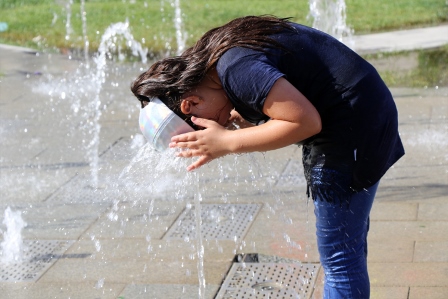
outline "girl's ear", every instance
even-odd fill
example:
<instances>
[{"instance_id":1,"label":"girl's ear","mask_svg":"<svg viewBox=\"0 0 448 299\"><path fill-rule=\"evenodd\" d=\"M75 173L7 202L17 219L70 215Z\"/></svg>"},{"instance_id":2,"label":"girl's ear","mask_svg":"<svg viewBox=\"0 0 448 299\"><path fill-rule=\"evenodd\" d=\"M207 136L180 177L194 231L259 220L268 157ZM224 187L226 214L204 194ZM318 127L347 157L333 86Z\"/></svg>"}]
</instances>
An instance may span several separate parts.
<instances>
[{"instance_id":1,"label":"girl's ear","mask_svg":"<svg viewBox=\"0 0 448 299\"><path fill-rule=\"evenodd\" d=\"M180 108L182 113L186 115L191 114L192 112L193 107L199 104L200 100L198 97L194 96L190 96L183 99L182 100L180 104Z\"/></svg>"},{"instance_id":2,"label":"girl's ear","mask_svg":"<svg viewBox=\"0 0 448 299\"><path fill-rule=\"evenodd\" d=\"M191 109L193 104L188 100L187 99L183 99L181 102L180 107L182 113L186 115L189 115L191 113Z\"/></svg>"}]
</instances>

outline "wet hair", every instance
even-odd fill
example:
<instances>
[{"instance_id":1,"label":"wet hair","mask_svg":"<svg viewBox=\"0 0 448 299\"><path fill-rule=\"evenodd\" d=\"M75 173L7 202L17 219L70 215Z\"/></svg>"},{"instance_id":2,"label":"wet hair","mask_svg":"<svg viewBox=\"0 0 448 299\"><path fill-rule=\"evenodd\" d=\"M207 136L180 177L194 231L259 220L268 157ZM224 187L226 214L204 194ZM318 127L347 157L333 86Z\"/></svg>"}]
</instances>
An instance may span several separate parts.
<instances>
[{"instance_id":1,"label":"wet hair","mask_svg":"<svg viewBox=\"0 0 448 299\"><path fill-rule=\"evenodd\" d=\"M287 18L279 18L272 16L248 16L235 19L222 26L209 30L199 39L193 47L187 49L180 56L169 57L156 62L145 72L140 75L131 85L131 89L144 108L144 103L155 97L159 98L174 112L191 125L190 117L183 114L180 109L180 101L183 94L198 86L208 71L214 67L221 56L228 50L234 47L243 47L261 51L270 47L283 48L280 44L270 37L271 35L285 30L294 30Z\"/></svg>"}]
</instances>

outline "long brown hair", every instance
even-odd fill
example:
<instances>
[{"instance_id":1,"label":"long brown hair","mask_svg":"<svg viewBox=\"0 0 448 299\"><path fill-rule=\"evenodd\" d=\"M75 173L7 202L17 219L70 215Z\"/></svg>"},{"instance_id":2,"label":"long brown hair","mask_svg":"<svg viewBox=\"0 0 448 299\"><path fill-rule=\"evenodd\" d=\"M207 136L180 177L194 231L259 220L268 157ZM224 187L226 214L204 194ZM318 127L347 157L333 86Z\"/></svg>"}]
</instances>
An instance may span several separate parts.
<instances>
[{"instance_id":1,"label":"long brown hair","mask_svg":"<svg viewBox=\"0 0 448 299\"><path fill-rule=\"evenodd\" d=\"M131 89L135 96L142 102L149 102L151 98L158 97L171 109L182 118L188 120L186 116L181 113L179 103L182 95L199 84L210 69L215 66L220 57L229 49L235 47L244 47L262 51L268 47L280 47L282 46L269 36L287 29L293 29L287 18L279 18L271 16L247 16L241 18L237 18L222 26L209 30L199 39L193 47L187 49L179 56L166 58L156 62L145 72L140 75L131 85Z\"/></svg>"}]
</instances>

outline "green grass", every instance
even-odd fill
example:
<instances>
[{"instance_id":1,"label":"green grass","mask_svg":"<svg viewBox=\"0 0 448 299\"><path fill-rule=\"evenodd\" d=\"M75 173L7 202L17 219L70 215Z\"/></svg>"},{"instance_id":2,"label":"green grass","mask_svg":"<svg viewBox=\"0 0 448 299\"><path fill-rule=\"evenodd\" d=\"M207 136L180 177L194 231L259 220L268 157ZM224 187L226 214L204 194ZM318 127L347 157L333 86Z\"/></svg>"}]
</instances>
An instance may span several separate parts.
<instances>
[{"instance_id":1,"label":"green grass","mask_svg":"<svg viewBox=\"0 0 448 299\"><path fill-rule=\"evenodd\" d=\"M0 22L8 22L9 30L0 34L0 42L36 48L83 48L82 24L79 0L71 6L71 27L73 32L70 36L70 40L65 40L67 15L66 4L55 5L53 1L44 0L37 4L37 0L26 1L8 0L2 0L0 7ZM87 25L87 33L91 51L95 51L99 45L101 36L109 25L113 23L129 21L132 33L137 41L142 42L153 52L167 51L167 42L173 49L177 48L175 35L174 18L174 10L169 0L137 0L133 2L120 0L114 1L86 1L85 6ZM281 16L291 16L296 20L305 21L308 11L307 2L292 0L262 0L258 1L246 0L233 1L219 0L180 0L183 17L184 28L188 35L188 44L190 45L207 30L224 23L236 17L251 14L255 15L270 14Z\"/></svg>"},{"instance_id":2,"label":"green grass","mask_svg":"<svg viewBox=\"0 0 448 299\"><path fill-rule=\"evenodd\" d=\"M358 34L385 31L399 29L405 29L414 27L436 25L448 21L448 3L444 0L395 0L391 1L383 0L346 0L347 10L347 23L352 25L355 30Z\"/></svg>"},{"instance_id":3,"label":"green grass","mask_svg":"<svg viewBox=\"0 0 448 299\"><path fill-rule=\"evenodd\" d=\"M66 0L1 0L0 5L0 22L7 22L9 26L8 31L0 33L0 42L42 49L47 48L83 48L82 25L79 0L75 0L71 8L71 19L70 26L73 31L69 40L65 40L67 15ZM110 24L129 20L132 32L136 40L145 42L145 46L152 52L166 51L168 43L172 49L177 48L173 21L174 11L170 0L110 0L106 1L86 0L85 7L87 22L87 33L91 51L95 51L99 44L101 36ZM381 31L439 24L448 21L448 6L444 0L346 0L347 8L347 24L357 33L377 32ZM294 21L308 25L312 22L306 18L309 11L308 0L180 0L185 31L189 34L187 44L190 45L207 30L240 16L270 14L282 17L292 17Z\"/></svg>"},{"instance_id":4,"label":"green grass","mask_svg":"<svg viewBox=\"0 0 448 299\"><path fill-rule=\"evenodd\" d=\"M0 43L31 47L39 50L62 51L66 49L82 51L84 44L80 0L74 0L70 8L71 16L70 27L73 31L66 41L67 4L69 0L0 0L0 22L8 23L8 30L0 33ZM86 0L85 7L87 23L87 32L90 52L96 52L103 33L111 24L128 20L133 37L153 54L172 52L177 48L173 18L175 13L171 4L174 0ZM448 22L448 3L444 0L346 0L347 12L346 24L353 29L355 34L359 34L434 25ZM192 45L204 32L239 16L269 14L281 17L291 17L293 21L311 26L312 21L307 18L309 11L308 0L180 0L184 30L188 33L187 46ZM380 73L390 86L438 86L448 85L447 72L448 50L446 47L438 50L419 52L419 67L405 74L387 71Z\"/></svg>"}]
</instances>

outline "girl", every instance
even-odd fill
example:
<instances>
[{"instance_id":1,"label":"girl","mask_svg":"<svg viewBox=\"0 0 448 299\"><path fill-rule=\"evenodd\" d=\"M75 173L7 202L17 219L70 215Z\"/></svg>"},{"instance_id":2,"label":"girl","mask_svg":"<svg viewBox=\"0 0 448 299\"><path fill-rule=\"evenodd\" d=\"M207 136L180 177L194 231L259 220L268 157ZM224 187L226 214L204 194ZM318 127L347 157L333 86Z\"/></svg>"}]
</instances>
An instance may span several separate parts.
<instances>
[{"instance_id":1,"label":"girl","mask_svg":"<svg viewBox=\"0 0 448 299\"><path fill-rule=\"evenodd\" d=\"M192 47L179 56L158 61L134 81L131 88L144 107L153 98L159 98L172 110L198 130L171 138L170 147L190 150L177 152L180 157L199 157L187 169L191 171L214 159L228 154L272 150L298 143L303 149L303 162L308 188L307 194L314 199L318 247L321 263L326 273L324 298L369 298L370 288L367 267L367 234L369 227L369 214L380 178L404 153L398 130L397 110L390 92L374 68L354 52L331 36L314 29L271 16L256 17L251 16L236 19L220 27L210 30ZM240 130L226 130L232 121L240 124ZM245 126L246 121L254 126Z\"/></svg>"}]
</instances>

